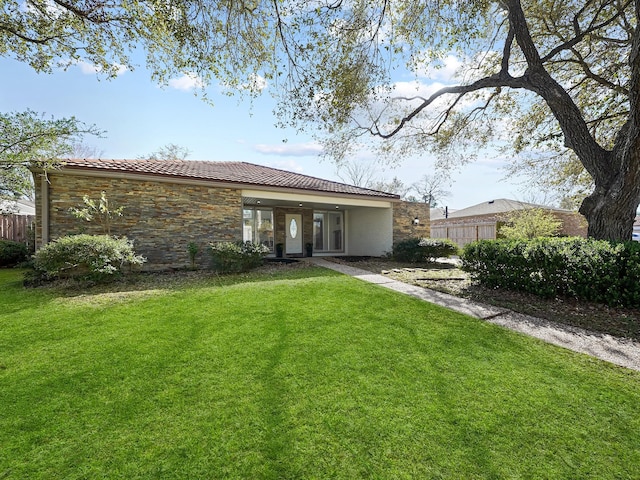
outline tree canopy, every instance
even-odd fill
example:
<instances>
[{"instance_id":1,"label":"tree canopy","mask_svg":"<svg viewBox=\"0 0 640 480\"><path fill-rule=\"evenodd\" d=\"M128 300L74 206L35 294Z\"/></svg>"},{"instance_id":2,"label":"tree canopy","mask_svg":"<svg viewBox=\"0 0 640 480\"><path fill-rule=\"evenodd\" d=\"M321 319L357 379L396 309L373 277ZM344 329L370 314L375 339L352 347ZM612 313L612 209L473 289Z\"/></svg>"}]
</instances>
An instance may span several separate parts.
<instances>
[{"instance_id":1,"label":"tree canopy","mask_svg":"<svg viewBox=\"0 0 640 480\"><path fill-rule=\"evenodd\" d=\"M0 113L0 200L12 200L22 197L32 198L33 183L31 174L27 167L32 163L45 170L52 167L59 158L66 156L74 151L75 142L85 134L101 135L101 131L94 126L85 124L74 117L59 119L48 118L33 111L29 110L24 112L10 113Z\"/></svg>"},{"instance_id":2,"label":"tree canopy","mask_svg":"<svg viewBox=\"0 0 640 480\"><path fill-rule=\"evenodd\" d=\"M177 74L196 75L205 85L217 79L228 88L255 93L266 84L279 101L279 121L326 134L327 153L341 159L378 137L380 153L393 159L428 149L438 152L445 163L460 154L465 158L477 148L495 142L517 152L534 152L543 163L570 151L593 179L594 188L579 209L588 219L590 236L620 240L629 240L640 195L640 124L639 120L640 34L637 28L640 0L451 0L222 0L124 1L5 0L0 17L0 55L13 57L45 72L83 60L95 64L104 75L113 75L122 68L135 68L136 50L141 49L154 79L163 84ZM435 86L417 81L435 75L450 55L461 60L457 82ZM414 82L407 81L406 73L414 74Z\"/></svg>"}]
</instances>

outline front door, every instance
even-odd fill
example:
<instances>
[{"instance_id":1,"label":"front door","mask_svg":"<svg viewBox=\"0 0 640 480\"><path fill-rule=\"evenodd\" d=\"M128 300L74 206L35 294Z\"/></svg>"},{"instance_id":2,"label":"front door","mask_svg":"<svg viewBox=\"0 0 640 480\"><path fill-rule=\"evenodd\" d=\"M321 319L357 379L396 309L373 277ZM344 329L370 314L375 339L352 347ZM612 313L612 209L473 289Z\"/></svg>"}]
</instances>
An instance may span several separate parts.
<instances>
[{"instance_id":1,"label":"front door","mask_svg":"<svg viewBox=\"0 0 640 480\"><path fill-rule=\"evenodd\" d=\"M286 214L285 219L286 241L286 254L303 254L302 215L298 214Z\"/></svg>"}]
</instances>

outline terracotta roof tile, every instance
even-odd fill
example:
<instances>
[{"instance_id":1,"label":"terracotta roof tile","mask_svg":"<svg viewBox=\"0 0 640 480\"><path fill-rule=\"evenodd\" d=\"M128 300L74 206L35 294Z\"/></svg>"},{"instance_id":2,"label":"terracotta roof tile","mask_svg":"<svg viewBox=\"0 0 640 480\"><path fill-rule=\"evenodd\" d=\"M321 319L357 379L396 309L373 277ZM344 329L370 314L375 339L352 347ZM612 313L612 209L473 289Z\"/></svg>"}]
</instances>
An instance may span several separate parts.
<instances>
[{"instance_id":1,"label":"terracotta roof tile","mask_svg":"<svg viewBox=\"0 0 640 480\"><path fill-rule=\"evenodd\" d=\"M345 184L269 167L243 162L192 161L188 160L146 160L142 159L128 160L96 159L63 159L63 164L66 168L98 170L108 172L132 173L168 177L185 178L237 184L249 186L264 186L329 193L356 195L393 199L399 199L397 195Z\"/></svg>"}]
</instances>

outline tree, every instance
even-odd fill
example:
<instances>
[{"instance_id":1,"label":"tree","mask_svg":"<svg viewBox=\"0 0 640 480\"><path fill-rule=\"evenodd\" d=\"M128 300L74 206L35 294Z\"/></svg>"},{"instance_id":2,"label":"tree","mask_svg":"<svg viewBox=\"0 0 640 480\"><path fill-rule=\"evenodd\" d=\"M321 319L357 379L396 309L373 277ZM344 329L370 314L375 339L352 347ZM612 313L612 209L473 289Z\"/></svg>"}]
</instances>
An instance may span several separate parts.
<instances>
[{"instance_id":1,"label":"tree","mask_svg":"<svg viewBox=\"0 0 640 480\"><path fill-rule=\"evenodd\" d=\"M138 159L159 160L185 160L191 153L190 149L171 143L170 143L145 156L139 156Z\"/></svg>"},{"instance_id":2,"label":"tree","mask_svg":"<svg viewBox=\"0 0 640 480\"><path fill-rule=\"evenodd\" d=\"M504 219L507 223L499 228L498 233L505 238L510 239L531 239L541 237L550 237L556 235L562 226L562 222L549 211L538 208L527 208L513 211Z\"/></svg>"},{"instance_id":3,"label":"tree","mask_svg":"<svg viewBox=\"0 0 640 480\"><path fill-rule=\"evenodd\" d=\"M94 222L101 225L103 235L111 235L111 226L116 219L123 216L124 206L120 206L116 207L110 204L105 191L102 191L100 197L97 202L86 195L83 198L83 207L70 207L70 212L75 218L89 222Z\"/></svg>"},{"instance_id":4,"label":"tree","mask_svg":"<svg viewBox=\"0 0 640 480\"><path fill-rule=\"evenodd\" d=\"M105 152L97 147L96 146L87 144L80 141L76 141L71 144L72 150L69 155L73 158L94 159L102 158Z\"/></svg>"},{"instance_id":5,"label":"tree","mask_svg":"<svg viewBox=\"0 0 640 480\"><path fill-rule=\"evenodd\" d=\"M113 76L124 67L131 68L130 46L143 46L153 78L163 84L178 74L195 75L204 85L218 78L228 87L255 94L266 79L279 101L279 121L326 133L327 152L340 160L360 148L365 135L381 139L380 152L395 161L410 153L430 149L439 153L446 164L497 139L519 152L537 150L542 154L572 151L594 181L594 189L579 208L588 220L590 236L615 240L629 240L640 195L640 29L636 28L640 15L640 0L515 0L354 0L347 2L323 0L310 4L306 0L276 1L259 0L215 1L193 0L122 2L117 0L79 3L62 0L30 0L25 8L21 0L5 0L0 19L0 54L24 61L40 72L85 59L99 67L101 74ZM432 73L443 67L450 54L462 59L458 82L435 90L394 82L394 72Z\"/></svg>"},{"instance_id":6,"label":"tree","mask_svg":"<svg viewBox=\"0 0 640 480\"><path fill-rule=\"evenodd\" d=\"M397 177L394 176L391 180L381 180L373 181L366 187L371 189L399 195L401 199L406 199L408 194L411 189L411 186L407 185L401 180Z\"/></svg>"},{"instance_id":7,"label":"tree","mask_svg":"<svg viewBox=\"0 0 640 480\"><path fill-rule=\"evenodd\" d=\"M375 181L377 170L375 162L362 162L351 159L338 164L336 174L341 180L355 186L369 188Z\"/></svg>"},{"instance_id":8,"label":"tree","mask_svg":"<svg viewBox=\"0 0 640 480\"><path fill-rule=\"evenodd\" d=\"M86 134L101 135L100 131L94 126L82 123L74 117L59 119L49 119L30 110L24 112L0 114L0 199L13 200L23 197L33 198L33 178L27 167L32 164L46 171L56 165L58 159L67 155L73 151L73 143Z\"/></svg>"},{"instance_id":9,"label":"tree","mask_svg":"<svg viewBox=\"0 0 640 480\"><path fill-rule=\"evenodd\" d=\"M424 174L420 181L413 184L412 187L418 194L421 199L431 207L435 207L443 200L451 195L451 192L444 189L443 185L446 179L443 175L439 173L433 174Z\"/></svg>"}]
</instances>

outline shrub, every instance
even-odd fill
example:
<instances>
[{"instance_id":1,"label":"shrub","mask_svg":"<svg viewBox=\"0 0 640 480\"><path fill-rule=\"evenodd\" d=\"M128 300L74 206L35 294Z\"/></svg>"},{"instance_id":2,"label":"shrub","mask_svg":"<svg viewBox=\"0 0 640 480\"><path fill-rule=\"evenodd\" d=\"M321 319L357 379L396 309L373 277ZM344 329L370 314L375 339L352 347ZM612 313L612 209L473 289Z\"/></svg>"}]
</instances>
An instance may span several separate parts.
<instances>
[{"instance_id":1,"label":"shrub","mask_svg":"<svg viewBox=\"0 0 640 480\"><path fill-rule=\"evenodd\" d=\"M262 265L263 259L270 251L265 245L249 242L219 242L212 243L210 248L212 259L212 268L221 273L233 273L244 272Z\"/></svg>"},{"instance_id":2,"label":"shrub","mask_svg":"<svg viewBox=\"0 0 640 480\"><path fill-rule=\"evenodd\" d=\"M498 231L499 236L509 239L531 239L541 237L547 237L556 236L562 227L563 223L550 211L539 208L527 208L529 209L515 210L506 215L504 220L508 223L500 227Z\"/></svg>"},{"instance_id":3,"label":"shrub","mask_svg":"<svg viewBox=\"0 0 640 480\"><path fill-rule=\"evenodd\" d=\"M579 238L541 238L532 240L504 240L475 242L466 246L462 255L463 268L482 284L488 287L523 291L543 297L568 296L615 306L640 307L640 246L636 242L616 243Z\"/></svg>"},{"instance_id":4,"label":"shrub","mask_svg":"<svg viewBox=\"0 0 640 480\"><path fill-rule=\"evenodd\" d=\"M26 260L28 252L27 246L25 244L9 240L0 240L0 267L14 266Z\"/></svg>"},{"instance_id":5,"label":"shrub","mask_svg":"<svg viewBox=\"0 0 640 480\"><path fill-rule=\"evenodd\" d=\"M142 256L135 254L132 242L125 237L117 238L106 235L89 235L83 234L63 237L44 246L34 255L34 269L46 279L65 278L85 278L99 281L103 281L121 274L126 266L141 265L145 260Z\"/></svg>"},{"instance_id":6,"label":"shrub","mask_svg":"<svg viewBox=\"0 0 640 480\"><path fill-rule=\"evenodd\" d=\"M458 254L458 246L453 242L447 239L411 238L399 242L394 245L392 255L395 260L405 262L416 263L432 261L441 257L447 257Z\"/></svg>"}]
</instances>

